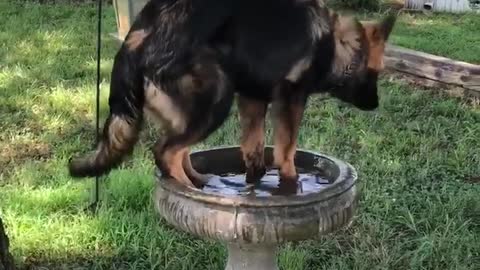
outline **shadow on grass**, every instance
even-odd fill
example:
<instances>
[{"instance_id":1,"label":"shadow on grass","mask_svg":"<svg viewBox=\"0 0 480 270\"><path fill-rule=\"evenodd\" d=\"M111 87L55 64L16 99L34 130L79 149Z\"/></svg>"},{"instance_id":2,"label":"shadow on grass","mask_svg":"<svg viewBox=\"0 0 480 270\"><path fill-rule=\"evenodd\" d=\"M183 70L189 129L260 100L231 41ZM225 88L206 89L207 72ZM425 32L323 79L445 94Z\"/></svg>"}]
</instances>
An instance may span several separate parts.
<instances>
[{"instance_id":1,"label":"shadow on grass","mask_svg":"<svg viewBox=\"0 0 480 270\"><path fill-rule=\"evenodd\" d=\"M95 102L94 98L96 75L95 50L96 46L95 31L95 10L93 5L82 5L78 7L63 5L44 6L40 5L8 3L0 13L4 19L0 25L0 42L5 43L0 50L0 55L5 59L0 66L0 120L2 127L0 134L0 173L5 179L11 169L29 160L43 160L80 146L80 141L94 141L94 117L92 113ZM101 115L103 120L108 109L106 101L112 57L118 45L105 34L103 38L102 79ZM114 25L113 16L108 16L104 22L106 31L111 31ZM73 145L65 143L77 141Z\"/></svg>"},{"instance_id":2,"label":"shadow on grass","mask_svg":"<svg viewBox=\"0 0 480 270\"><path fill-rule=\"evenodd\" d=\"M150 189L146 181L132 181L132 185L124 184L128 187L111 188L107 190L108 194L102 206L95 215L79 210L66 214L59 208L46 205L48 209L41 214L32 209L16 217L7 214L10 227L22 227L31 229L19 231L12 229L13 252L21 269L173 269L222 269L225 254L222 246L192 237L176 230L164 222L155 212L148 194ZM32 207L46 207L45 203L40 205L23 196L21 204ZM49 204L58 204L56 199L50 195ZM131 190L132 186L137 186L137 190ZM77 200L77 207L82 203ZM19 253L27 256L18 257ZM125 192L130 187L130 192ZM122 192L123 196L116 192Z\"/></svg>"}]
</instances>

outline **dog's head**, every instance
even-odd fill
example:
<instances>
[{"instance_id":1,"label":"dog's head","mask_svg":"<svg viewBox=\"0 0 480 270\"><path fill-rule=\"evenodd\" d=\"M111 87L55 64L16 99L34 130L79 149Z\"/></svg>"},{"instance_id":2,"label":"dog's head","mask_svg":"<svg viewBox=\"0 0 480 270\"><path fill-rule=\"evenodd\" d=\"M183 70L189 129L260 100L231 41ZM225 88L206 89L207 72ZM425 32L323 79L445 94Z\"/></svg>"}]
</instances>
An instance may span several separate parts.
<instances>
[{"instance_id":1,"label":"dog's head","mask_svg":"<svg viewBox=\"0 0 480 270\"><path fill-rule=\"evenodd\" d=\"M391 15L378 22L361 22L353 18L340 16L333 12L330 13L333 27L333 33L335 48L335 53L330 72L326 80L325 89L333 96L345 102L349 103L362 110L373 110L377 108L379 104L379 100L377 89L378 74L384 69L383 57L386 43L397 18Z\"/></svg>"}]
</instances>

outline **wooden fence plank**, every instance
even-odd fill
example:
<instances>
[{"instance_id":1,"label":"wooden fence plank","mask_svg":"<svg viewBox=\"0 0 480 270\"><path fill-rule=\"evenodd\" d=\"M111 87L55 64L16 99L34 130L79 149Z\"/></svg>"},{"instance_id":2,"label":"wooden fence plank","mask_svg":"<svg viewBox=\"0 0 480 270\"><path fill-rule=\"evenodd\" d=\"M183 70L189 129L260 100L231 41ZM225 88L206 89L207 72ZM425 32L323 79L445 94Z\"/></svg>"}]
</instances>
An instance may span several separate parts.
<instances>
[{"instance_id":1,"label":"wooden fence plank","mask_svg":"<svg viewBox=\"0 0 480 270\"><path fill-rule=\"evenodd\" d=\"M461 87L480 92L480 65L472 64L434 55L416 51L392 45L388 45L386 49L384 61L387 68L403 73L411 75Z\"/></svg>"}]
</instances>

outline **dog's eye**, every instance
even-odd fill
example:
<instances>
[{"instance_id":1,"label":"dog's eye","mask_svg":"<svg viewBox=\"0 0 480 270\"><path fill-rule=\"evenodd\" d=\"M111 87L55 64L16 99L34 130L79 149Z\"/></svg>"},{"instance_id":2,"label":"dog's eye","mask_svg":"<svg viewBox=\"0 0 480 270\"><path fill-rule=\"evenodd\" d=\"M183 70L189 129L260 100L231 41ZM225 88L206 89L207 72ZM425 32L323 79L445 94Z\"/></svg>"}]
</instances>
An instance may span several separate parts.
<instances>
[{"instance_id":1,"label":"dog's eye","mask_svg":"<svg viewBox=\"0 0 480 270\"><path fill-rule=\"evenodd\" d=\"M351 63L345 67L344 74L344 76L351 77L353 71L357 69L360 63L360 57L358 54L353 58Z\"/></svg>"},{"instance_id":2,"label":"dog's eye","mask_svg":"<svg viewBox=\"0 0 480 270\"><path fill-rule=\"evenodd\" d=\"M353 63L351 64L346 66L345 70L344 71L344 76L349 77L352 75L352 72L354 68L354 64Z\"/></svg>"}]
</instances>

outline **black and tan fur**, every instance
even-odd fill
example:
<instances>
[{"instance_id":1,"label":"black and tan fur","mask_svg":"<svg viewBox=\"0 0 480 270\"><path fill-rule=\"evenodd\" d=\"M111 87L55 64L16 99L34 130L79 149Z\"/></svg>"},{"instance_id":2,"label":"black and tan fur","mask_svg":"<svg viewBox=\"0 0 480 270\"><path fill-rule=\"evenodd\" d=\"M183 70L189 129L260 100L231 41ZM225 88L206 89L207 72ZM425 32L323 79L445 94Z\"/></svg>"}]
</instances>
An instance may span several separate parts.
<instances>
[{"instance_id":1,"label":"black and tan fur","mask_svg":"<svg viewBox=\"0 0 480 270\"><path fill-rule=\"evenodd\" d=\"M274 121L274 165L280 169L281 178L288 181L298 179L294 162L298 132L309 95L325 92L362 110L372 110L378 107L377 81L378 75L383 69L383 59L384 47L395 22L395 16L387 16L382 22L361 22L352 17L341 16L325 8L320 1L302 1L303 8L301 12L307 20L296 20L285 13L275 18L267 18L270 22L259 29L252 26L244 35L252 35L260 38L250 44L241 39L231 38L234 68L232 79L240 96L238 101L242 130L241 146L247 170L247 182L256 182L266 172L263 155L266 106L271 103ZM277 41L286 34L277 32L282 30L288 33L296 33L293 38L262 48L261 33L269 33L268 38ZM261 62L256 65L251 64L250 59ZM267 71L262 70L262 66L274 68ZM254 48L257 43L256 50L248 51L243 48ZM255 58L256 55L264 55L260 60ZM285 56L285 48L291 48ZM256 21L250 17L248 21Z\"/></svg>"},{"instance_id":2,"label":"black and tan fur","mask_svg":"<svg viewBox=\"0 0 480 270\"><path fill-rule=\"evenodd\" d=\"M103 136L94 154L86 158L73 160L69 165L71 175L79 177L92 176L104 174L120 164L125 156L131 153L137 140L145 114L149 114L161 124L166 134L157 140L153 150L156 164L162 172L187 185L201 183L201 176L192 168L189 158L189 146L204 139L220 126L228 115L233 101L233 91L230 83L218 60L218 54L207 46L209 39L231 13L231 6L220 0L151 0L141 11L115 57L111 77L111 85L109 101L110 114L104 126ZM216 13L213 19L211 12Z\"/></svg>"},{"instance_id":3,"label":"black and tan fur","mask_svg":"<svg viewBox=\"0 0 480 270\"><path fill-rule=\"evenodd\" d=\"M275 119L275 165L279 167L283 180L296 179L296 170L293 162L298 131L308 97L318 92L327 92L362 109L373 109L378 106L377 75L382 67L383 46L394 20L387 20L383 24L365 23L339 16L327 9L320 0L151 0L140 13L115 58L112 74L109 103L110 114L104 127L103 137L95 154L84 159L76 159L70 163L70 173L74 176L91 176L104 174L121 163L124 156L132 152L146 112L159 120L167 132L158 141L153 149L157 166L165 173L187 185L201 183L203 177L194 170L190 163L188 147L206 138L224 122L232 104L234 91L239 95L238 102L241 120L242 134L241 146L247 169L247 181L257 181L265 172L263 157L265 118L268 103L272 103Z\"/></svg>"},{"instance_id":4,"label":"black and tan fur","mask_svg":"<svg viewBox=\"0 0 480 270\"><path fill-rule=\"evenodd\" d=\"M280 169L281 179L289 181L298 179L294 162L297 137L306 103L309 96L320 92L325 92L345 102L352 104L362 110L372 110L378 108L379 100L377 92L377 81L378 75L383 69L383 56L386 42L395 22L395 16L389 16L380 22L360 22L352 17L341 16L329 10L330 22L329 26L330 32L321 34L324 37L318 38L318 32L311 36L313 51L298 59L288 72L283 81L269 88L268 94L260 97L253 95L247 91L240 91L241 98L238 104L240 108L241 123L256 123L252 125L242 125L242 149L247 171L247 182L254 182L261 178L265 171L263 155L265 108L268 103L272 103L274 122L274 165ZM315 34L317 38L315 43Z\"/></svg>"}]
</instances>

